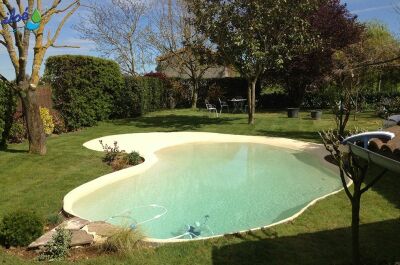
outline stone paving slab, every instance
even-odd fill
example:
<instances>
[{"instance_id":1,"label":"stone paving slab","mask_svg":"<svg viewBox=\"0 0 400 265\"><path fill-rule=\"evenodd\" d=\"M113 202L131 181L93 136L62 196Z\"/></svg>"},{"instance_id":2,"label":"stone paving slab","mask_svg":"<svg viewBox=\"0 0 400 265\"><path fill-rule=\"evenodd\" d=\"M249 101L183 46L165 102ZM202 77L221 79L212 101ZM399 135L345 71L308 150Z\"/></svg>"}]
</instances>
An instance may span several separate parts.
<instances>
[{"instance_id":1,"label":"stone paving slab","mask_svg":"<svg viewBox=\"0 0 400 265\"><path fill-rule=\"evenodd\" d=\"M88 245L92 244L94 239L93 235L88 234L86 231L80 230L70 230L72 233L71 243L71 247Z\"/></svg>"},{"instance_id":2,"label":"stone paving slab","mask_svg":"<svg viewBox=\"0 0 400 265\"><path fill-rule=\"evenodd\" d=\"M46 245L52 238L55 233L57 228L63 228L70 231L72 235L71 242L71 246L80 246L87 245L93 243L94 236L81 229L85 226L90 223L89 221L76 217L65 221L50 231L46 233L33 242L28 246L28 249L35 249L40 248Z\"/></svg>"},{"instance_id":3,"label":"stone paving slab","mask_svg":"<svg viewBox=\"0 0 400 265\"><path fill-rule=\"evenodd\" d=\"M28 249L34 249L42 247L48 243L52 238L55 233L55 231L54 229L46 233L33 242L28 246Z\"/></svg>"},{"instance_id":4,"label":"stone paving slab","mask_svg":"<svg viewBox=\"0 0 400 265\"><path fill-rule=\"evenodd\" d=\"M117 232L118 232L118 228L108 223L101 221L97 221L99 222L92 222L90 223L84 228L88 233L98 235L96 236L105 237L109 237L113 235Z\"/></svg>"},{"instance_id":5,"label":"stone paving slab","mask_svg":"<svg viewBox=\"0 0 400 265\"><path fill-rule=\"evenodd\" d=\"M75 218L72 218L63 222L61 225L62 226L66 229L69 230L79 230L91 222L87 221L89 220L82 219L78 217L73 217Z\"/></svg>"}]
</instances>

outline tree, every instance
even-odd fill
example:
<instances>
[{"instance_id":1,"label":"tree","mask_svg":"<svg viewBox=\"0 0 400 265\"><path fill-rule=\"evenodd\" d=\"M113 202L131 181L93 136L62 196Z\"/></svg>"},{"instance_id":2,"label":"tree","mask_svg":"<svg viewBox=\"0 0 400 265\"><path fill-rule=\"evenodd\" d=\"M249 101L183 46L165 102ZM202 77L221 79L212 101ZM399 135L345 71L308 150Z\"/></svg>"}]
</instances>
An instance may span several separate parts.
<instances>
[{"instance_id":1,"label":"tree","mask_svg":"<svg viewBox=\"0 0 400 265\"><path fill-rule=\"evenodd\" d=\"M337 132L340 137L344 137L346 126L352 111L357 112L358 106L359 96L363 88L367 90L371 89L370 83L366 84L373 72L389 68L397 67L398 65L400 50L400 45L397 41L393 41L387 38L381 38L388 35L382 33L379 29L377 33L375 24L367 24L366 30L361 34L360 41L335 52L333 55L333 69L329 80L335 87L334 95L332 104L337 124Z\"/></svg>"},{"instance_id":2,"label":"tree","mask_svg":"<svg viewBox=\"0 0 400 265\"><path fill-rule=\"evenodd\" d=\"M306 19L310 22L310 34L320 37L320 45L314 49L309 53L298 54L283 67L280 72L274 75L280 78L288 93L291 107L299 107L302 102L305 91L314 87L318 89L318 85L322 83L324 77L331 72L333 67L332 56L334 52L355 43L359 42L364 28L361 24L357 22L357 17L351 14L347 9L345 4L341 4L339 0L325 0L320 1L318 9Z\"/></svg>"},{"instance_id":3,"label":"tree","mask_svg":"<svg viewBox=\"0 0 400 265\"><path fill-rule=\"evenodd\" d=\"M187 0L191 11L194 15L194 24L198 30L210 38L223 58L226 64L234 66L239 73L248 80L248 124L254 124L256 84L262 74L267 70L271 70L283 67L284 63L296 54L309 52L318 42L309 34L309 22L305 18L317 8L312 0L303 1L269 0L254 0L250 1L232 0L219 1L211 0Z\"/></svg>"},{"instance_id":4,"label":"tree","mask_svg":"<svg viewBox=\"0 0 400 265\"><path fill-rule=\"evenodd\" d=\"M148 62L145 55L148 51L143 40L144 38L143 33L144 29L142 25L147 7L144 3L138 1L112 0L111 2L99 3L99 1L91 2L85 7L88 7L88 13L81 16L81 20L74 27L80 32L82 37L95 43L98 51L104 56L114 58L119 64L124 73L132 76L136 76L141 66L143 70Z\"/></svg>"},{"instance_id":5,"label":"tree","mask_svg":"<svg viewBox=\"0 0 400 265\"><path fill-rule=\"evenodd\" d=\"M211 51L211 46L207 38L193 27L189 22L190 17L186 3L182 0L158 1L152 16L151 17L151 26L148 31L147 37L148 41L155 49L159 53L163 55L157 58L162 71L162 68L167 67L174 69L180 76L189 78L192 85L192 95L191 104L192 108L196 108L200 83L204 76L207 70L213 66L215 62L215 56Z\"/></svg>"},{"instance_id":6,"label":"tree","mask_svg":"<svg viewBox=\"0 0 400 265\"><path fill-rule=\"evenodd\" d=\"M360 218L361 197L366 192L382 178L388 171L387 169L382 169L380 173L376 175L366 183L370 172L370 169L373 168L371 163L358 157L345 147L341 145L341 141L336 132L331 130L332 131L321 132L320 135L324 143L326 149L338 165L340 172L340 176L344 190L351 203L352 211L352 220L351 224L352 236L352 247L353 265L361 265L360 256L359 228ZM353 182L353 193L349 188L347 178Z\"/></svg>"},{"instance_id":7,"label":"tree","mask_svg":"<svg viewBox=\"0 0 400 265\"><path fill-rule=\"evenodd\" d=\"M53 0L51 7L44 12L41 0L28 0L26 7L22 1L16 0L17 8L15 9L8 0L2 0L0 4L1 35L0 44L6 48L14 69L16 77L16 89L22 101L23 111L28 133L29 147L29 152L44 155L46 152L45 135L37 101L36 91L39 81L40 68L47 50L51 47L66 47L64 46L57 46L55 43L63 27L68 19L73 15L80 5L80 0L71 1L67 4L61 5L62 0ZM53 33L49 30L46 35L45 29L52 17L60 14L64 14ZM27 62L30 51L30 46L31 34L34 34L33 62L29 78L27 75ZM18 22L22 20L25 25L21 31ZM17 10L21 15L16 15Z\"/></svg>"}]
</instances>

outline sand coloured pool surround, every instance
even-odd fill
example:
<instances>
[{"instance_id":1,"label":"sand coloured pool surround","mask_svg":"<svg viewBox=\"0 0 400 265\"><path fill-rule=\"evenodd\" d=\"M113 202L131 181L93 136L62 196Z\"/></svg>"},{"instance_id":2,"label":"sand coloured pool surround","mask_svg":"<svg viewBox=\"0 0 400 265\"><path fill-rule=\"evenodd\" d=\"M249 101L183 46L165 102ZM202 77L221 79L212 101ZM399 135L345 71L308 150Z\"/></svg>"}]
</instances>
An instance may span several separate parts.
<instances>
[{"instance_id":1,"label":"sand coloured pool surround","mask_svg":"<svg viewBox=\"0 0 400 265\"><path fill-rule=\"evenodd\" d=\"M67 194L64 200L64 210L71 214L94 221L102 220L119 225L139 224L146 235L156 241L187 239L195 236L178 237L192 227L199 231L201 238L221 235L276 224L295 217L317 199L340 189L340 181L329 167L334 168L322 159L325 149L320 145L279 138L230 135L209 133L196 133L181 132L177 133L153 133L110 136L99 138L111 145L115 141L126 151L138 150L146 161L141 165L106 175L83 185ZM98 138L84 144L88 148L101 151Z\"/></svg>"}]
</instances>

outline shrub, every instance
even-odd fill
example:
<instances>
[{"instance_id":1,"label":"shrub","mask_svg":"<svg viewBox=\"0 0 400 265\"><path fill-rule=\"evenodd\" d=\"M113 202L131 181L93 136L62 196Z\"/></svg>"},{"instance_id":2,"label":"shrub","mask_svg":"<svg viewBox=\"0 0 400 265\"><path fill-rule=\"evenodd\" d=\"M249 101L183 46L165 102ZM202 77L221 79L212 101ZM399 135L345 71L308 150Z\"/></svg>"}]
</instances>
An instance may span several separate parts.
<instances>
[{"instance_id":1,"label":"shrub","mask_svg":"<svg viewBox=\"0 0 400 265\"><path fill-rule=\"evenodd\" d=\"M4 216L0 225L1 229L0 234L0 243L6 247L15 246L25 246L29 244L34 240L41 236L44 228L43 222L41 218L36 214L31 211L17 211Z\"/></svg>"},{"instance_id":2,"label":"shrub","mask_svg":"<svg viewBox=\"0 0 400 265\"><path fill-rule=\"evenodd\" d=\"M50 113L49 109L40 107L40 115L43 123L45 134L48 136L52 134L54 130L54 125L52 117L50 114Z\"/></svg>"},{"instance_id":3,"label":"shrub","mask_svg":"<svg viewBox=\"0 0 400 265\"><path fill-rule=\"evenodd\" d=\"M131 254L134 250L138 248L142 239L143 239L143 235L139 229L132 230L131 228L120 228L119 231L110 237L102 244L99 247L100 250L106 252L116 252L122 254Z\"/></svg>"},{"instance_id":4,"label":"shrub","mask_svg":"<svg viewBox=\"0 0 400 265\"><path fill-rule=\"evenodd\" d=\"M137 165L143 162L143 159L141 158L139 153L134 151L128 154L124 152L119 153L115 158L110 164L115 172L116 171L117 171L128 167Z\"/></svg>"},{"instance_id":5,"label":"shrub","mask_svg":"<svg viewBox=\"0 0 400 265\"><path fill-rule=\"evenodd\" d=\"M128 164L133 166L136 165L137 165L143 162L143 160L139 153L135 151L132 152L126 155L127 161Z\"/></svg>"},{"instance_id":6,"label":"shrub","mask_svg":"<svg viewBox=\"0 0 400 265\"><path fill-rule=\"evenodd\" d=\"M40 255L37 260L43 261L47 260L48 261L52 261L61 260L65 258L68 254L71 243L71 233L70 231L63 228L57 228L55 233L52 238L45 246L44 250Z\"/></svg>"},{"instance_id":7,"label":"shrub","mask_svg":"<svg viewBox=\"0 0 400 265\"><path fill-rule=\"evenodd\" d=\"M9 133L8 140L11 143L22 143L27 137L27 131L25 123L23 117L17 114L14 116L14 120L13 122Z\"/></svg>"},{"instance_id":8,"label":"shrub","mask_svg":"<svg viewBox=\"0 0 400 265\"><path fill-rule=\"evenodd\" d=\"M331 94L327 91L313 91L311 92L306 92L304 95L303 102L301 106L302 107L306 109L322 109L329 108L332 101L332 94Z\"/></svg>"},{"instance_id":9,"label":"shrub","mask_svg":"<svg viewBox=\"0 0 400 265\"><path fill-rule=\"evenodd\" d=\"M46 217L46 223L49 225L53 225L51 226L57 225L61 223L63 219L62 218L59 214L51 214Z\"/></svg>"},{"instance_id":10,"label":"shrub","mask_svg":"<svg viewBox=\"0 0 400 265\"><path fill-rule=\"evenodd\" d=\"M55 110L51 110L50 112L53 120L54 125L54 129L53 133L56 134L61 134L67 132L67 129L64 120L58 111Z\"/></svg>"},{"instance_id":11,"label":"shrub","mask_svg":"<svg viewBox=\"0 0 400 265\"><path fill-rule=\"evenodd\" d=\"M124 169L130 166L129 165L127 162L127 160L126 153L119 153L115 158L110 164L114 172L115 171L116 171Z\"/></svg>"},{"instance_id":12,"label":"shrub","mask_svg":"<svg viewBox=\"0 0 400 265\"><path fill-rule=\"evenodd\" d=\"M112 147L106 144L103 144L103 142L104 141L100 140L99 141L102 146L105 155L103 158L103 162L107 163L109 165L115 160L117 156L124 152L124 151L119 150L119 147L117 141L114 142Z\"/></svg>"},{"instance_id":13,"label":"shrub","mask_svg":"<svg viewBox=\"0 0 400 265\"><path fill-rule=\"evenodd\" d=\"M113 108L117 107L115 99L120 94L123 87L123 77L120 71L118 64L113 61L87 56L80 56L65 55L50 57L47 59L44 79L52 85L54 108L59 111L64 120L66 125L69 130L75 130L82 127L93 126L99 121L107 119L115 112Z\"/></svg>"},{"instance_id":14,"label":"shrub","mask_svg":"<svg viewBox=\"0 0 400 265\"><path fill-rule=\"evenodd\" d=\"M392 114L396 114L400 113L400 95L389 100L387 105L386 106L386 110L387 108L388 113Z\"/></svg>"},{"instance_id":15,"label":"shrub","mask_svg":"<svg viewBox=\"0 0 400 265\"><path fill-rule=\"evenodd\" d=\"M10 86L10 85L0 80L0 148L6 148L6 143L8 139L13 120L13 113L15 112L16 104L16 97L15 93Z\"/></svg>"},{"instance_id":16,"label":"shrub","mask_svg":"<svg viewBox=\"0 0 400 265\"><path fill-rule=\"evenodd\" d=\"M112 166L113 170L116 171L132 166L139 164L143 162L143 159L141 158L139 153L134 151L128 154L123 150L120 150L117 142L115 141L112 146L106 145L108 144L103 144L102 140L99 140L100 144L101 144L104 151L105 155L103 158L103 162L107 163L107 164Z\"/></svg>"}]
</instances>

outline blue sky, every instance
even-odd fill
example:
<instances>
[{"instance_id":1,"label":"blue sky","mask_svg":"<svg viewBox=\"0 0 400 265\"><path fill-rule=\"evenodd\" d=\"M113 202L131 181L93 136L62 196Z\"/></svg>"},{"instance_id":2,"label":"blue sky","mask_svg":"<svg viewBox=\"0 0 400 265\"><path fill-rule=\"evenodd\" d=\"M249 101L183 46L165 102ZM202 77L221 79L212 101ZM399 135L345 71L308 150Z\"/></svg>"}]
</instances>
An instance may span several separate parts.
<instances>
[{"instance_id":1,"label":"blue sky","mask_svg":"<svg viewBox=\"0 0 400 265\"><path fill-rule=\"evenodd\" d=\"M400 0L348 0L343 1L348 4L348 9L359 16L359 21L378 20L387 24L393 33L399 36L400 34L400 14L396 13L393 7L396 5L400 5ZM59 54L73 54L96 55L95 46L89 41L80 39L79 35L73 28L73 24L77 23L78 19L78 15L76 13L65 26L58 40L57 44L61 45L64 44L81 46L79 49L68 49L64 48L60 49L50 48L47 53L46 57ZM7 53L5 47L0 44L0 73L11 80L15 78L14 72ZM61 18L56 16L49 24L48 27L53 32ZM48 7L52 1L48 0L44 0L44 8ZM83 14L86 10L82 8L77 12ZM32 62L32 56L29 57L29 62ZM62 1L67 4L71 1ZM42 66L43 71L44 66Z\"/></svg>"}]
</instances>

